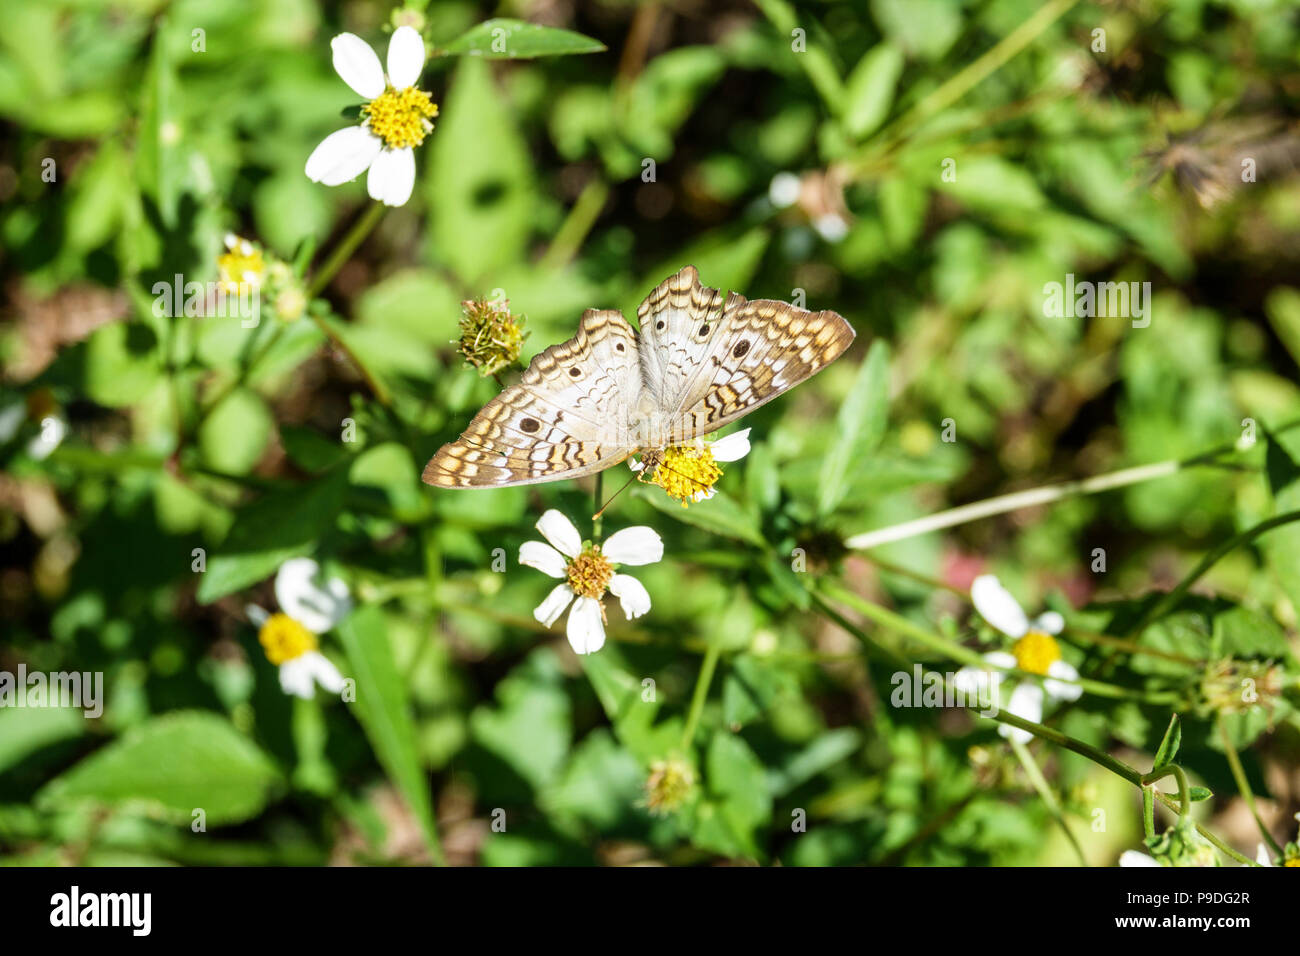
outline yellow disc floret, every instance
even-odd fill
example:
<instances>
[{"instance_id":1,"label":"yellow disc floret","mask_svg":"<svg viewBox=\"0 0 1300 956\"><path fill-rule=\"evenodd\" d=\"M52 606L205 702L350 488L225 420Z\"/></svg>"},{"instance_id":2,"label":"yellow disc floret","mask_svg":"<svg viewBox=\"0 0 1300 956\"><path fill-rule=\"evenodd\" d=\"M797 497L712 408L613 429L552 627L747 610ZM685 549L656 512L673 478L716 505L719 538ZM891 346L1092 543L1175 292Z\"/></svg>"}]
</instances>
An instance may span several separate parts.
<instances>
[{"instance_id":1,"label":"yellow disc floret","mask_svg":"<svg viewBox=\"0 0 1300 956\"><path fill-rule=\"evenodd\" d=\"M1038 675L1046 675L1051 665L1061 658L1060 647L1053 637L1041 631L1031 630L1018 640L1011 649L1021 670Z\"/></svg>"},{"instance_id":2,"label":"yellow disc floret","mask_svg":"<svg viewBox=\"0 0 1300 956\"><path fill-rule=\"evenodd\" d=\"M370 130L392 150L419 146L433 128L432 119L438 115L438 106L432 102L430 94L413 87L397 90L389 87L378 97L362 107L361 113Z\"/></svg>"},{"instance_id":3,"label":"yellow disc floret","mask_svg":"<svg viewBox=\"0 0 1300 956\"><path fill-rule=\"evenodd\" d=\"M650 482L659 486L671 497L681 501L683 507L706 496L723 473L718 465L708 444L673 446L656 455L648 456L645 463Z\"/></svg>"},{"instance_id":4,"label":"yellow disc floret","mask_svg":"<svg viewBox=\"0 0 1300 956\"><path fill-rule=\"evenodd\" d=\"M570 561L567 568L567 580L570 587L577 596L599 600L604 594L614 573L614 568L611 562L601 554L598 545L590 545Z\"/></svg>"},{"instance_id":5,"label":"yellow disc floret","mask_svg":"<svg viewBox=\"0 0 1300 956\"><path fill-rule=\"evenodd\" d=\"M220 256L217 261L219 272L219 284L225 292L238 292L242 283L258 287L262 282L265 269L265 263L262 250L247 240L231 235L226 238L225 243L228 251Z\"/></svg>"},{"instance_id":6,"label":"yellow disc floret","mask_svg":"<svg viewBox=\"0 0 1300 956\"><path fill-rule=\"evenodd\" d=\"M274 613L264 622L259 631L258 638L270 662L277 666L318 648L317 638L304 626L284 613Z\"/></svg>"}]
</instances>

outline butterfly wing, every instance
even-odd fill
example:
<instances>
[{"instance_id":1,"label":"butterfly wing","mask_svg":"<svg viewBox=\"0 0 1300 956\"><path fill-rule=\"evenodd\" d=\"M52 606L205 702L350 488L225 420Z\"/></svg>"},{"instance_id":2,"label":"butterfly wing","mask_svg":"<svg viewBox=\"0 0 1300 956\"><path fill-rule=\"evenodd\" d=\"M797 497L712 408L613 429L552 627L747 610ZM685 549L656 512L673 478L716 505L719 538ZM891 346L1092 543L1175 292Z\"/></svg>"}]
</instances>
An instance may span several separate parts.
<instances>
[{"instance_id":1,"label":"butterfly wing","mask_svg":"<svg viewBox=\"0 0 1300 956\"><path fill-rule=\"evenodd\" d=\"M682 443L726 425L804 381L841 355L854 340L855 332L845 319L832 311L810 312L776 300L749 300L733 291L723 300L717 290L700 285L697 271L689 265L655 289L638 310L641 327L643 376L666 420L670 444Z\"/></svg>"},{"instance_id":2,"label":"butterfly wing","mask_svg":"<svg viewBox=\"0 0 1300 956\"><path fill-rule=\"evenodd\" d=\"M627 444L630 412L642 388L637 334L618 311L589 309L583 316L576 337L536 354L518 384L506 388L474 417L458 441L445 444L426 465L422 477L427 484L449 488L487 488L530 484L592 474L623 460L632 450Z\"/></svg>"}]
</instances>

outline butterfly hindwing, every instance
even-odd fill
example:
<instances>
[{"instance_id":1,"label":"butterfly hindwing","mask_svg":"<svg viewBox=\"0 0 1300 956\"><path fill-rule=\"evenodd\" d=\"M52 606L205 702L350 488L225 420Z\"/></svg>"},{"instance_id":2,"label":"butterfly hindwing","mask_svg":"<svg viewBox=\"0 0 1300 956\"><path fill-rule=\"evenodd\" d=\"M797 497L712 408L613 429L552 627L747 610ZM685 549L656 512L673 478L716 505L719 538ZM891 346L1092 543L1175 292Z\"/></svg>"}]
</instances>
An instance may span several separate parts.
<instances>
[{"instance_id":1,"label":"butterfly hindwing","mask_svg":"<svg viewBox=\"0 0 1300 956\"><path fill-rule=\"evenodd\" d=\"M535 356L518 384L505 389L476 415L458 441L444 445L427 464L422 475L424 482L441 487L504 487L581 476L609 467L627 456L628 417L641 387L636 334L618 311L587 310L574 339L552 346Z\"/></svg>"}]
</instances>

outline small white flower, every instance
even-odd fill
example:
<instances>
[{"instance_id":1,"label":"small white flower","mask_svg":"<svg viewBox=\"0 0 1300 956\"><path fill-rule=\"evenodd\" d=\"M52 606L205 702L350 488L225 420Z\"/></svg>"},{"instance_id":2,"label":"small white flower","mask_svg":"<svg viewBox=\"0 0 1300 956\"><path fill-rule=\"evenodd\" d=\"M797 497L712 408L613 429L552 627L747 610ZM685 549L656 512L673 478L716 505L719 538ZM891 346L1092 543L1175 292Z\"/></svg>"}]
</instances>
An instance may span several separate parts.
<instances>
[{"instance_id":1,"label":"small white flower","mask_svg":"<svg viewBox=\"0 0 1300 956\"><path fill-rule=\"evenodd\" d=\"M802 190L802 180L798 175L784 170L774 175L769 185L769 201L777 208L786 208L793 205L799 200Z\"/></svg>"},{"instance_id":2,"label":"small white flower","mask_svg":"<svg viewBox=\"0 0 1300 956\"><path fill-rule=\"evenodd\" d=\"M439 113L428 94L414 87L424 67L425 53L422 37L414 28L404 25L394 30L387 52L387 79L374 50L356 35L347 32L332 38L333 65L344 82L368 102L362 106L362 125L340 129L323 140L307 160L305 171L310 180L332 186L348 182L368 170L367 187L370 197L392 207L405 204L412 193L415 174L414 150L433 128L432 120Z\"/></svg>"},{"instance_id":3,"label":"small white flower","mask_svg":"<svg viewBox=\"0 0 1300 956\"><path fill-rule=\"evenodd\" d=\"M605 614L602 599L607 590L619 598L621 608L628 619L639 617L651 610L650 596L642 584L631 576L615 572L617 565L645 565L659 561L663 555L663 542L654 530L645 526L627 528L613 534L601 545L584 546L579 532L570 520L557 510L551 508L541 516L536 526L546 540L525 542L520 548L519 562L561 581L534 611L535 619L548 628L572 605L566 628L567 637L575 653L588 654L600 649L605 642Z\"/></svg>"},{"instance_id":4,"label":"small white flower","mask_svg":"<svg viewBox=\"0 0 1300 956\"><path fill-rule=\"evenodd\" d=\"M287 560L278 570L275 581L275 595L281 610L316 634L322 634L332 629L350 613L352 604L346 584L340 578L330 578L320 586L316 583L320 568L315 560L305 557Z\"/></svg>"},{"instance_id":5,"label":"small white flower","mask_svg":"<svg viewBox=\"0 0 1300 956\"><path fill-rule=\"evenodd\" d=\"M1060 648L1053 636L1063 631L1065 621L1058 612L1048 611L1031 620L1015 598L1005 589L995 575L987 574L976 578L971 587L971 600L977 611L991 626L1016 640L1012 653L996 651L983 655L990 667L1002 669L1016 668L1043 676L1042 686L1030 680L1022 680L1015 686L1005 707L1008 713L1036 723L1042 721L1044 694L1055 700L1074 701L1082 695L1077 670L1060 657ZM1030 732L1003 724L997 729L1001 736L1024 743L1033 738ZM955 674L957 685L972 684L981 672L979 668L967 667Z\"/></svg>"},{"instance_id":6,"label":"small white flower","mask_svg":"<svg viewBox=\"0 0 1300 956\"><path fill-rule=\"evenodd\" d=\"M1119 866L1124 867L1159 867L1163 865L1153 857L1140 851L1132 850L1126 850L1121 855L1119 861Z\"/></svg>"},{"instance_id":7,"label":"small white flower","mask_svg":"<svg viewBox=\"0 0 1300 956\"><path fill-rule=\"evenodd\" d=\"M314 583L320 569L318 563L308 558L295 558L285 562L276 574L275 594L282 611L272 614L256 605L246 607L247 615L259 629L258 638L269 660L278 667L281 688L286 693L306 699L312 699L317 685L330 694L339 694L346 684L341 673L318 649L317 635L332 628L351 612L352 603L346 586L339 578L330 578L322 587Z\"/></svg>"}]
</instances>

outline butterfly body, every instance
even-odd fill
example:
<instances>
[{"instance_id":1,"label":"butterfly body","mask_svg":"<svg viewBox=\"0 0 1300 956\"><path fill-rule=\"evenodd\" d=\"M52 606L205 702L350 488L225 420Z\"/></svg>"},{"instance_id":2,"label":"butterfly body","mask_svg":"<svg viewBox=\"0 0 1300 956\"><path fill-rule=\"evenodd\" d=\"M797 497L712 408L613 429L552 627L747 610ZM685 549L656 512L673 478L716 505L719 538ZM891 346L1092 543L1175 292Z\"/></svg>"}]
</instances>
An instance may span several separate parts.
<instances>
[{"instance_id":1,"label":"butterfly body","mask_svg":"<svg viewBox=\"0 0 1300 956\"><path fill-rule=\"evenodd\" d=\"M487 488L536 483L593 474L637 454L654 454L717 430L803 381L837 358L855 338L852 327L836 312L810 312L773 300L753 300L700 285L695 267L688 266L659 285L638 308L639 335L617 310L589 310L583 314L576 337L537 354L520 380L486 405L473 419L459 440L442 446L424 469L423 481L441 488Z\"/></svg>"}]
</instances>

